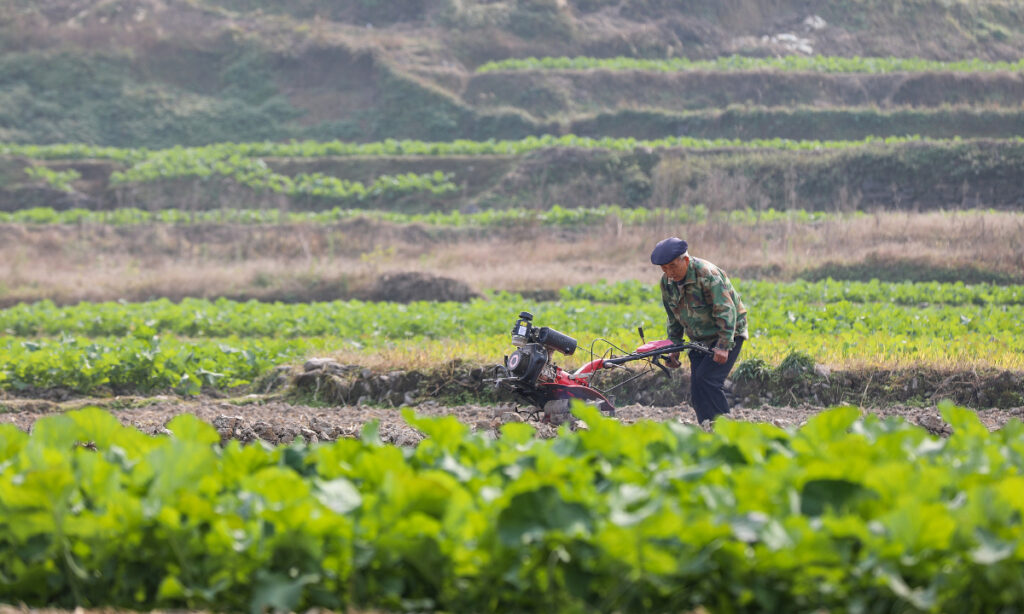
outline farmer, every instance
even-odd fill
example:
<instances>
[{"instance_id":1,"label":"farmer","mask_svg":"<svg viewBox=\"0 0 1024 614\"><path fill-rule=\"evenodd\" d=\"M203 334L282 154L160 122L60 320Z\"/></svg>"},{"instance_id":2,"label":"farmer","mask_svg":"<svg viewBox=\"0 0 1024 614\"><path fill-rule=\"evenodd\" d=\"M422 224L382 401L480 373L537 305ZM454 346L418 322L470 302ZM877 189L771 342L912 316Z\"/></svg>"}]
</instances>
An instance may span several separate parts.
<instances>
[{"instance_id":1,"label":"farmer","mask_svg":"<svg viewBox=\"0 0 1024 614\"><path fill-rule=\"evenodd\" d=\"M691 341L707 345L714 352L711 356L693 351L689 352L691 372L691 401L700 424L730 410L723 389L724 382L738 357L744 340L748 337L746 309L726 274L712 263L689 255L687 241L674 237L659 241L651 253L651 262L661 267L664 274L660 281L663 303L667 313L667 337L675 343L681 343L684 331ZM665 361L672 369L680 366L678 354L673 354Z\"/></svg>"}]
</instances>

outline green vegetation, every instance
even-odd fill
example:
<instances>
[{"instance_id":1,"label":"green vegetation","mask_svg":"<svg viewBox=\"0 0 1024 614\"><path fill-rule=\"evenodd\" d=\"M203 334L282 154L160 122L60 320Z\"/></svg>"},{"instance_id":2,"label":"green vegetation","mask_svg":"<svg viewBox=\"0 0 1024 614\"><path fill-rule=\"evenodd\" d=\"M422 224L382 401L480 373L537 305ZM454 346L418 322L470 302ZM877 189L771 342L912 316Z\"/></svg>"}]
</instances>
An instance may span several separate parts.
<instances>
[{"instance_id":1,"label":"green vegetation","mask_svg":"<svg viewBox=\"0 0 1024 614\"><path fill-rule=\"evenodd\" d=\"M568 132L582 136L608 136L656 139L664 135L684 135L701 138L785 138L797 140L809 140L828 135L830 139L847 140L913 134L936 139L948 139L958 137L999 139L1024 133L1024 112L1014 106L948 104L929 108L905 106L893 108L879 108L875 106L850 106L816 107L808 105L781 107L756 106L749 104L734 104L727 107L686 111L674 111L659 109L610 109L593 115L575 116L567 122Z\"/></svg>"},{"instance_id":2,"label":"green vegetation","mask_svg":"<svg viewBox=\"0 0 1024 614\"><path fill-rule=\"evenodd\" d=\"M243 133L255 139L302 135L299 131L281 131L301 113L275 89L257 51L238 48L216 57L191 50L192 61L213 73L210 77L192 76L197 81L213 81L213 87L205 90L198 82L193 89L169 82L153 81L126 53L92 54L68 50L52 52L46 51L5 52L0 59L0 139L43 144L66 141L126 146L143 143L151 147L169 147L179 143L199 144L232 139Z\"/></svg>"},{"instance_id":3,"label":"green vegetation","mask_svg":"<svg viewBox=\"0 0 1024 614\"><path fill-rule=\"evenodd\" d=\"M85 303L61 308L47 301L0 310L0 331L16 336L60 335L115 336L169 333L190 337L264 336L282 338L330 335L367 340L425 336L439 340L457 334L504 336L510 316L523 299L517 294L502 293L465 303L418 302L412 305L347 301L291 304L188 299L176 304L165 299L142 303ZM1011 333L1024 327L1024 287L927 283L884 284L877 282L805 282L781 283L740 281L737 286L745 302L757 308L758 318L751 326L769 336L784 331L829 334L852 328L915 336L946 338L951 342L968 333L993 334L1001 330L1009 343L1024 343ZM530 304L547 325L564 330L610 335L644 322L660 322L664 319L656 284L629 283L575 286L564 290L562 301Z\"/></svg>"},{"instance_id":4,"label":"green vegetation","mask_svg":"<svg viewBox=\"0 0 1024 614\"><path fill-rule=\"evenodd\" d=\"M755 57L732 55L708 60L680 58L651 59L631 57L598 58L592 57L542 57L512 58L488 62L476 68L477 73L506 70L634 70L668 72L685 71L755 71L771 70L791 72L852 73L880 74L897 72L916 73L941 71L970 73L1003 71L1014 72L1024 70L1024 59L1013 62L998 61L992 62L973 59L945 62L916 58L886 58L788 55L779 57Z\"/></svg>"},{"instance_id":5,"label":"green vegetation","mask_svg":"<svg viewBox=\"0 0 1024 614\"><path fill-rule=\"evenodd\" d=\"M583 350L567 361L567 366L589 359L590 340L604 339L631 350L637 326L645 325L651 337L660 334L665 317L654 284L625 283L585 285L566 289L558 302L539 302L504 293L466 303L368 303L357 301L293 304L187 299L178 304L165 300L142 303L86 303L62 308L49 303L23 304L0 311L0 331L9 336L0 345L0 389L66 388L79 392L176 390L194 394L203 386L229 388L249 383L277 364L297 361L315 351L358 352L363 355L386 354L396 359L438 365L457 357L491 364L508 349L507 328L515 313L527 308L544 324L580 339ZM1024 369L1024 286L827 282L780 284L741 281L737 287L754 314L745 357L775 364L797 351L825 364L948 365L986 365L1015 369ZM593 348L598 354L607 348L599 341Z\"/></svg>"},{"instance_id":6,"label":"green vegetation","mask_svg":"<svg viewBox=\"0 0 1024 614\"><path fill-rule=\"evenodd\" d=\"M215 223L266 225L291 224L327 224L355 218L371 218L398 224L416 224L457 228L539 224L547 226L577 227L581 225L600 225L615 219L625 225L642 225L657 221L687 224L714 221L744 225L781 221L801 223L839 218L838 214L801 210L779 211L772 209L761 211L750 209L711 212L703 205L678 207L673 209L649 208L630 208L613 205L595 207L567 208L556 205L546 210L517 208L485 210L471 213L451 212L413 213L368 209L343 209L339 207L316 211L296 211L277 209L242 209L226 208L202 211L177 209L145 210L132 207L108 210L69 209L60 211L47 207L24 209L12 212L0 212L0 223L44 225L49 224L101 224L115 227L159 223L182 225L199 225Z\"/></svg>"},{"instance_id":7,"label":"green vegetation","mask_svg":"<svg viewBox=\"0 0 1024 614\"><path fill-rule=\"evenodd\" d=\"M0 424L0 572L8 599L35 605L249 611L369 608L444 611L690 611L700 607L757 611L999 611L1024 601L1017 575L1023 561L1020 530L1024 428L1018 420L991 434L971 411L945 404L941 411L954 433L944 440L901 421L882 421L848 406L816 415L797 431L720 419L713 434L671 422L621 425L582 405L574 409L590 428L541 441L526 424L506 424L498 440L471 431L452 417L426 420L405 409L404 418L428 438L413 450L381 445L372 425L359 440L269 448L232 442L221 448L217 431L190 415L169 422L170 436L148 437L94 407L38 420L31 434Z\"/></svg>"},{"instance_id":8,"label":"green vegetation","mask_svg":"<svg viewBox=\"0 0 1024 614\"><path fill-rule=\"evenodd\" d=\"M705 139L675 136L646 140L632 138L557 136L548 134L515 140L456 140L448 142L434 142L390 139L369 143L330 141L223 143L201 147L177 147L158 151L92 146L80 144L38 145L0 144L0 155L12 155L45 160L103 159L129 163L154 170L140 172L147 177L164 169L173 174L175 168L183 164L188 168L216 165L217 161L248 158L313 158L331 156L423 156L522 155L544 149L561 148L600 149L614 151L632 151L638 148L653 149L673 148L702 150L723 149L796 151L844 150L881 145L889 146L910 143L929 143L941 145L965 142L960 139L927 139L919 136L875 137L847 141L795 140L777 138L765 139ZM1006 140L1015 143L1024 143L1024 137L1014 136Z\"/></svg>"},{"instance_id":9,"label":"green vegetation","mask_svg":"<svg viewBox=\"0 0 1024 614\"><path fill-rule=\"evenodd\" d=\"M829 36L810 33L816 57L788 56L786 48L763 41L784 26L802 37L809 26L771 18L774 12L795 16L810 12L796 2L724 4L707 0L672 3L649 0L495 0L362 0L340 3L323 0L198 0L146 9L121 0L79 6L70 0L41 3L17 0L0 7L0 140L28 143L86 142L101 145L164 147L243 139L337 138L363 140L388 138L516 138L560 129L502 95L492 100L463 99L463 85L490 72L529 66L576 66L653 71L699 70L709 74L722 99L699 101L692 108L719 108L751 101L746 88L727 83L735 70L768 73L808 84L794 89L814 91L811 81L826 73L854 77L832 105L889 104L886 90L865 103L856 79L862 75L906 74L923 78L923 87L910 86L905 104L928 106L932 92L953 90L960 101L1014 108L1021 95L1008 76L1019 70L1020 62L998 60L1022 56L1022 22L1017 10L1006 2L852 2L816 7L814 17L827 21ZM636 89L639 97L655 100L660 86L650 84ZM525 54L611 57L545 57L514 61L504 59ZM521 91L546 90L538 74ZM620 111L631 104L609 104L591 112ZM950 86L949 77L966 77L967 87ZM839 57L855 51L880 57ZM995 72L1007 87L991 87ZM615 12L609 20L593 13ZM405 54L417 49L414 63Z\"/></svg>"},{"instance_id":10,"label":"green vegetation","mask_svg":"<svg viewBox=\"0 0 1024 614\"><path fill-rule=\"evenodd\" d=\"M511 141L465 141L437 142L389 140L364 144L348 142L226 143L204 147L161 150L101 148L78 145L42 146L0 145L0 155L26 158L43 167L47 161L104 160L115 162L98 170L109 175L112 188L90 188L99 208L114 208L126 203L144 203L146 209L182 207L182 189L188 186L187 199L196 201L192 208L253 208L253 193L288 194L297 208L328 208L334 205L388 207L405 212L452 211L470 205L484 209L549 207L556 203L571 208L597 205L579 185L582 181L606 203L674 208L681 203L705 204L712 209L734 209L758 202L757 209L803 209L815 211L852 211L883 207L909 209L1015 207L1018 199L1015 179L1024 165L1024 140L1016 136L999 139L931 139L913 136L831 141L775 139L707 139L672 137L651 140L550 135ZM417 172L367 185L338 178L358 167L364 173L391 165L414 164L402 157L417 158ZM481 156L487 169L476 174L459 157ZM445 171L422 173L433 158ZM241 184L241 192L222 189ZM417 194L428 197L415 204Z\"/></svg>"},{"instance_id":11,"label":"green vegetation","mask_svg":"<svg viewBox=\"0 0 1024 614\"><path fill-rule=\"evenodd\" d=\"M206 181L216 178L229 179L258 193L263 192L288 195L307 205L320 205L336 203L361 203L377 199L396 198L407 195L438 195L458 190L450 176L440 171L419 175L411 173L394 176L379 176L369 186L357 181L349 181L318 173L300 173L293 177L273 172L262 159L226 155L221 151L212 156L192 155L177 149L152 155L124 172L113 172L110 179L114 186L127 186L185 178L193 178Z\"/></svg>"},{"instance_id":12,"label":"green vegetation","mask_svg":"<svg viewBox=\"0 0 1024 614\"><path fill-rule=\"evenodd\" d=\"M202 0L203 4L215 7L220 7L243 14L255 12L273 14L286 14L302 19L328 19L336 21L350 21L362 25L371 22L379 25L397 22L414 21L422 18L427 4L424 0L361 0L354 2L339 3L332 0L303 0L284 3L265 0Z\"/></svg>"},{"instance_id":13,"label":"green vegetation","mask_svg":"<svg viewBox=\"0 0 1024 614\"><path fill-rule=\"evenodd\" d=\"M809 281L817 281L826 279L859 280L876 279L883 282L934 282L955 283L959 282L973 284L982 283L1006 285L1018 284L1024 279L1019 273L990 270L983 258L975 261L950 263L940 266L914 258L889 260L871 255L861 262L848 264L828 263L803 271L799 276Z\"/></svg>"},{"instance_id":14,"label":"green vegetation","mask_svg":"<svg viewBox=\"0 0 1024 614\"><path fill-rule=\"evenodd\" d=\"M82 142L98 145L164 147L205 144L242 138L277 140L311 138L382 138L396 134L413 138L442 138L453 133L468 137L523 136L538 127L516 113L476 113L450 93L393 70L389 65L342 45L321 47L317 40L307 58L282 49L262 35L230 29L210 35L210 40L196 44L172 39L140 49L122 48L88 51L70 45L53 49L33 49L32 43L9 50L0 59L0 140L28 143ZM303 122L308 110L302 103L333 88L339 96L365 88L374 92L374 102L352 108L342 105L320 121ZM331 74L323 75L321 52L341 68L343 82L335 84ZM376 6L372 14L394 16L396 0ZM295 75L308 70L321 73L314 88ZM0 6L0 35L6 34L3 11ZM298 38L304 37L308 26L292 33ZM110 7L116 15L124 7Z\"/></svg>"},{"instance_id":15,"label":"green vegetation","mask_svg":"<svg viewBox=\"0 0 1024 614\"><path fill-rule=\"evenodd\" d=\"M81 174L73 169L62 171L56 171L46 167L38 166L24 168L25 173L33 179L37 179L50 186L61 191L70 192L73 190L71 183L81 178Z\"/></svg>"},{"instance_id":16,"label":"green vegetation","mask_svg":"<svg viewBox=\"0 0 1024 614\"><path fill-rule=\"evenodd\" d=\"M270 337L254 338L223 337L210 342L155 334L144 325L131 331L130 337L78 337L65 334L53 339L10 339L0 342L0 389L22 391L64 389L83 394L110 393L114 394L168 392L184 395L197 395L204 389L230 389L248 385L277 365L295 360L321 347L316 340L278 340Z\"/></svg>"}]
</instances>

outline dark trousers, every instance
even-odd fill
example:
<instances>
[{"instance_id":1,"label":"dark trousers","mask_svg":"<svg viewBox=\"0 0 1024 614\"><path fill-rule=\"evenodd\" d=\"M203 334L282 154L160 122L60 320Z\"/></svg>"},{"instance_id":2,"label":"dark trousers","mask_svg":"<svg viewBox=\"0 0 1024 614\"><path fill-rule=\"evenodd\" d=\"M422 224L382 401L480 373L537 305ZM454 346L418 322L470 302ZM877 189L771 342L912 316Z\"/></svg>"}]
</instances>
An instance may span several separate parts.
<instances>
[{"instance_id":1,"label":"dark trousers","mask_svg":"<svg viewBox=\"0 0 1024 614\"><path fill-rule=\"evenodd\" d=\"M733 349L729 352L727 362L720 364L713 361L713 356L691 351L689 355L691 368L691 402L695 410L698 422L713 420L715 416L729 412L729 406L723 390L723 386L726 379L739 355L744 339L736 337Z\"/></svg>"}]
</instances>

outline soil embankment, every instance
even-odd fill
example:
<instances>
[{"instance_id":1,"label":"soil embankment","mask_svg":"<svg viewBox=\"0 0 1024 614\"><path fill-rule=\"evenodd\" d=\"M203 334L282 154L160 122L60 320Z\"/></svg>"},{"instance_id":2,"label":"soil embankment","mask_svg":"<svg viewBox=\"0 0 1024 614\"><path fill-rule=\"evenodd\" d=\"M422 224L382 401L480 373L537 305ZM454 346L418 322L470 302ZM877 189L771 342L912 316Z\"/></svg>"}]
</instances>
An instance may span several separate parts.
<instances>
[{"instance_id":1,"label":"soil embankment","mask_svg":"<svg viewBox=\"0 0 1024 614\"><path fill-rule=\"evenodd\" d=\"M178 414L191 413L218 429L224 442L234 438L248 444L259 440L273 445L291 442L300 437L309 442L332 441L341 438L359 437L367 424L376 421L382 442L405 446L416 445L424 436L406 423L397 409L372 407L364 405L322 406L290 403L282 400L256 400L244 405L215 399L184 400L164 397L132 400L138 407L109 409L125 426L133 426L146 433L157 435L166 433L166 423ZM514 405L506 403L493 405L468 404L452 406L426 402L412 407L417 415L431 417L453 416L473 429L498 436L503 423L524 421L526 413L517 413ZM769 423L782 428L797 427L824 408L820 406L800 405L735 407L728 417L735 420ZM946 436L952 432L935 406L917 407L895 405L878 409L863 409L864 413L876 415L882 418L899 417L934 434ZM616 419L627 424L642 420L673 421L696 425L695 414L688 404L664 407L633 404L618 408ZM20 402L8 405L11 410L0 414L0 423L12 423L24 430L30 429L36 420L49 416L62 415L68 407L42 402ZM1024 418L1024 407L1006 409L989 409L978 412L979 419L988 429L998 429L1011 420ZM530 422L536 425L538 437L550 438L558 434L553 425ZM86 403L78 401L76 407Z\"/></svg>"},{"instance_id":2,"label":"soil embankment","mask_svg":"<svg viewBox=\"0 0 1024 614\"><path fill-rule=\"evenodd\" d=\"M476 429L499 429L504 422L529 419L532 408L495 387L492 368L455 362L429 373L412 370L384 372L317 358L293 370L283 366L250 388L263 393L231 398L204 395L194 399L171 396L81 398L58 390L40 391L37 395L7 396L0 399L0 422L11 422L27 430L36 419L93 404L111 410L124 422L150 433L160 433L169 418L181 413L193 413L217 427L226 436L252 442L258 439L274 444L288 442L300 435L308 441L358 436L366 422L379 420L383 439L403 445L417 442L397 410L409 406L422 415L452 415ZM1011 419L1024 417L1024 373L989 370L940 371L929 369L831 371L821 366L788 366L753 378L736 372L726 385L735 419L768 422L784 427L796 425L824 408L839 405L855 405L882 416L900 416L940 434L944 431L936 408L943 399L974 408L988 428L997 428ZM613 401L618 407L616 418L623 421L647 420L696 422L688 397L688 373L674 370L669 379L652 373L614 389ZM615 378L592 383L603 390L616 385ZM540 425L540 436L553 436L550 425Z\"/></svg>"}]
</instances>

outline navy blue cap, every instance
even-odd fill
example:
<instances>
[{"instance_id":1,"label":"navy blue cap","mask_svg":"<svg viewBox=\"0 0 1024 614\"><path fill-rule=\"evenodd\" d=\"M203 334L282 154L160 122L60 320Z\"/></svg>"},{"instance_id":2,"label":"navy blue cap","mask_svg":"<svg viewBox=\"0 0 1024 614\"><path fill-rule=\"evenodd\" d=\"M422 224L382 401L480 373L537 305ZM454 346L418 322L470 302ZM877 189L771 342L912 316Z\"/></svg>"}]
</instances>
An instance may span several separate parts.
<instances>
[{"instance_id":1,"label":"navy blue cap","mask_svg":"<svg viewBox=\"0 0 1024 614\"><path fill-rule=\"evenodd\" d=\"M671 237L658 242L651 254L651 262L655 265L665 265L687 252L688 245L686 241L675 237Z\"/></svg>"}]
</instances>

